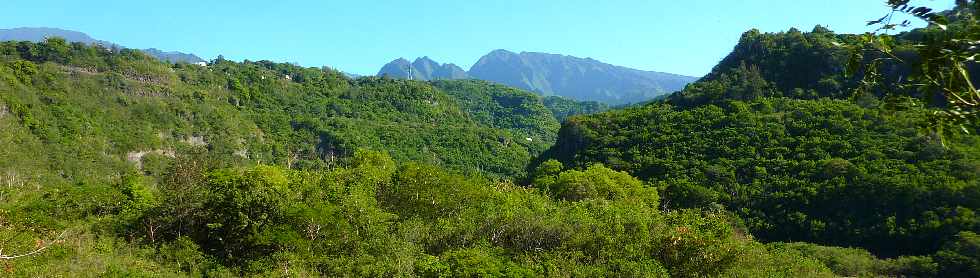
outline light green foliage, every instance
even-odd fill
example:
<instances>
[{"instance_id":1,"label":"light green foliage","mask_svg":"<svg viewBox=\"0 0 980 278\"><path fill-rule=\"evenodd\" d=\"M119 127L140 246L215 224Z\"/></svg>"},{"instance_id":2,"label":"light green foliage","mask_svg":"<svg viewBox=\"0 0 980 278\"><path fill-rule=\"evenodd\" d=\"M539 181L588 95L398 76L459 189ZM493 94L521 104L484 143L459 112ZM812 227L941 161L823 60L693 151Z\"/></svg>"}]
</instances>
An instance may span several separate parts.
<instances>
[{"instance_id":1,"label":"light green foliage","mask_svg":"<svg viewBox=\"0 0 980 278\"><path fill-rule=\"evenodd\" d=\"M498 128L512 131L531 141L520 143L530 145L536 156L545 150L554 142L559 126L560 115L554 114L546 108L547 102L542 102L542 98L533 93L485 81L471 80L458 80L454 81L441 80L432 82L434 86L441 89L458 100L462 107L479 122Z\"/></svg>"},{"instance_id":2,"label":"light green foliage","mask_svg":"<svg viewBox=\"0 0 980 278\"><path fill-rule=\"evenodd\" d=\"M222 254L231 260L254 253L265 253L276 250L274 245L275 237L284 237L295 236L288 234L278 234L274 225L284 221L289 208L295 200L293 190L282 170L267 166L260 166L253 169L241 172L235 171L219 171L210 175L206 187L210 190L203 207L212 208L204 220L211 238L214 242L210 242L205 245L220 245Z\"/></svg>"},{"instance_id":3,"label":"light green foliage","mask_svg":"<svg viewBox=\"0 0 980 278\"><path fill-rule=\"evenodd\" d=\"M783 252L799 252L800 255L814 259L829 267L836 274L851 277L907 276L914 277L933 277L937 275L937 265L931 257L906 256L890 259L878 259L869 252L865 250L854 248L832 247L823 246L807 243L775 243L768 246L772 250L779 250Z\"/></svg>"},{"instance_id":4,"label":"light green foliage","mask_svg":"<svg viewBox=\"0 0 980 278\"><path fill-rule=\"evenodd\" d=\"M774 252L735 233L726 214L691 211L660 212L656 207L656 192L630 176L598 166L582 171L554 169L559 185L592 186L605 193L574 201L555 199L541 191L517 186L506 181L456 174L436 166L414 163L398 164L384 152L360 150L341 167L320 171L291 170L273 166L238 167L213 170L202 177L198 189L206 192L200 196L184 199L201 205L146 201L156 198L175 198L164 193L145 190L138 180L125 177L120 190L126 201L117 217L124 227L122 231L106 231L103 240L75 245L62 245L29 260L13 270L20 276L45 268L59 274L61 270L50 265L69 256L85 255L114 260L106 265L86 265L108 275L150 275L179 274L195 276L282 275L317 276L407 276L447 277L468 276L571 276L696 277L745 274L750 265L755 274L826 275L830 272L799 254ZM182 177L195 178L188 159L177 157L162 183L182 182ZM156 236L123 243L113 235L139 235L146 231L147 220L156 221ZM151 212L141 218L127 217L130 206ZM153 212L183 212L180 217L153 217ZM180 188L161 184L161 188Z\"/></svg>"},{"instance_id":5,"label":"light green foliage","mask_svg":"<svg viewBox=\"0 0 980 278\"><path fill-rule=\"evenodd\" d=\"M41 160L62 162L59 170L85 172L76 169L92 167L93 160L104 169L122 169L129 153L143 153L142 157L157 155L170 156L188 146L206 145L219 160L241 165L258 162L308 169L328 167L342 158L351 156L357 148L385 149L398 161L427 161L460 171L473 171L506 177L522 177L525 164L554 141L559 124L535 94L497 85L468 81L442 81L430 83L378 78L348 79L334 70L306 68L264 61L236 63L219 59L206 66L161 63L135 50L114 50L53 40L44 43L6 42L0 45L0 71L3 81L1 98L7 114L52 150ZM68 154L81 153L95 159L77 159Z\"/></svg>"},{"instance_id":6,"label":"light green foliage","mask_svg":"<svg viewBox=\"0 0 980 278\"><path fill-rule=\"evenodd\" d=\"M847 45L852 54L848 67L849 73L861 76L861 81L857 91L864 93L883 92L892 97L892 102L902 105L924 105L933 111L930 128L940 134L951 132L975 133L979 127L980 91L977 86L980 82L980 66L977 62L980 39L980 7L975 0L957 0L953 9L948 11L938 11L908 0L892 0L887 3L893 10L880 19L868 22L878 30L861 36L859 41ZM927 28L917 29L891 37L887 32L908 26L911 21L892 22L894 17L900 14L910 15L929 24ZM879 35L878 31L884 31L886 35Z\"/></svg>"},{"instance_id":7,"label":"light green foliage","mask_svg":"<svg viewBox=\"0 0 980 278\"><path fill-rule=\"evenodd\" d=\"M647 187L640 181L625 173L612 170L601 165L593 165L583 171L571 170L554 175L555 170L560 170L561 164L553 160L538 167L536 180L540 180L548 185L547 190L559 199L573 201L596 199L616 200L635 199L651 207L657 207L659 199L655 188Z\"/></svg>"}]
</instances>

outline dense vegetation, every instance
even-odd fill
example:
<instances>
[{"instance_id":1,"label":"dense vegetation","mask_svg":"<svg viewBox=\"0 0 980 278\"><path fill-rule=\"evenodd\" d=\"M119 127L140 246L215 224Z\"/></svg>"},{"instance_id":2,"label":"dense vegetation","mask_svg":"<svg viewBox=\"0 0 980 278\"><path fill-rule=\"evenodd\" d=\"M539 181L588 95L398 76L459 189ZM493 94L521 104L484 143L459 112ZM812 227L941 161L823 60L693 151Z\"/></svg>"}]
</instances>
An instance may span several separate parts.
<instances>
[{"instance_id":1,"label":"dense vegetation","mask_svg":"<svg viewBox=\"0 0 980 278\"><path fill-rule=\"evenodd\" d=\"M672 104L683 106L692 106L723 103L730 100L749 100L766 97L785 97L798 99L835 98L848 98L851 94L852 80L843 74L850 53L841 45L855 40L853 35L838 35L823 27L817 26L808 34L793 28L786 32L771 34L764 34L754 29L744 33L735 49L727 56L704 78L668 98Z\"/></svg>"},{"instance_id":2,"label":"dense vegetation","mask_svg":"<svg viewBox=\"0 0 980 278\"><path fill-rule=\"evenodd\" d=\"M206 145L214 152L250 161L304 168L321 168L361 147L387 150L399 161L423 160L457 170L479 169L490 174L502 176L521 176L527 162L553 142L559 124L544 106L540 98L525 92L480 83L467 87L471 92L443 91L427 83L379 78L348 79L333 70L310 69L264 61L236 63L219 59L207 67L182 64L170 66L129 50L116 51L53 40L45 43L4 43L0 49L7 65L2 97L14 121L19 118L25 131L44 142L66 147L84 146L68 139L96 140L103 143L65 153L91 152L93 156L123 158L130 152L169 152L183 141ZM496 103L492 110L498 115L511 112L511 119L494 118L474 109L487 103L471 101L481 97ZM465 86L465 80L458 85L444 81L443 86ZM50 161L65 161L59 157Z\"/></svg>"},{"instance_id":3,"label":"dense vegetation","mask_svg":"<svg viewBox=\"0 0 980 278\"><path fill-rule=\"evenodd\" d=\"M584 171L569 170L558 173L548 187L557 192L573 188L600 194L550 194L504 182L452 174L436 167L413 163L398 165L383 153L361 151L345 162L345 166L326 171L297 171L268 166L211 170L202 157L178 157L163 182L154 187L145 178L126 176L92 204L96 206L85 218L93 231L70 236L71 244L58 245L42 255L18 261L14 272L23 275L64 273L87 267L113 275L180 272L191 275L225 276L246 273L261 275L393 276L402 275L441 276L597 276L618 275L664 277L668 275L686 277L713 275L740 277L770 274L785 276L830 276L830 271L816 259L805 257L797 249L755 243L731 228L727 216L718 212L679 211L663 213L657 209L657 192L624 173L597 166ZM12 214L31 213L47 199L38 193L10 208ZM62 222L38 226L47 229L61 229ZM70 194L62 200L84 199ZM885 266L896 263L875 261ZM75 207L63 211L77 212Z\"/></svg>"},{"instance_id":4,"label":"dense vegetation","mask_svg":"<svg viewBox=\"0 0 980 278\"><path fill-rule=\"evenodd\" d=\"M18 254L43 246L44 252L7 262L7 274L30 276L84 271L112 275L156 274L222 275L290 273L294 275L440 275L599 276L616 274L641 276L758 275L775 272L790 276L831 275L822 262L795 249L757 243L737 227L730 214L713 210L659 211L658 191L628 175L600 166L564 171L558 166L535 174L537 189L513 184L531 155L548 147L559 124L540 99L532 94L479 81L439 81L431 84L378 78L347 79L332 71L265 62L236 63L219 59L207 67L157 62L136 51L115 51L52 39L43 43L3 43L0 91L2 96L0 154L4 254ZM560 100L562 115L594 109ZM866 256L884 269L904 269L905 262L880 261ZM364 148L384 148L387 152L355 151Z\"/></svg>"},{"instance_id":5,"label":"dense vegetation","mask_svg":"<svg viewBox=\"0 0 980 278\"><path fill-rule=\"evenodd\" d=\"M973 136L957 136L947 139L953 143L947 150L935 137L918 133L917 125L924 120L921 111L892 113L866 108L844 101L824 99L811 101L776 98L747 102L733 101L723 106L708 105L690 109L680 109L666 105L654 105L605 113L592 117L575 117L563 127L560 140L553 150L554 158L576 167L582 167L598 161L664 187L666 208L707 208L720 205L738 214L752 233L767 240L804 241L869 248L883 255L922 254L936 251L943 242L960 231L974 231L980 228L975 213L980 203L980 151L976 147L980 140Z\"/></svg>"},{"instance_id":6,"label":"dense vegetation","mask_svg":"<svg viewBox=\"0 0 980 278\"><path fill-rule=\"evenodd\" d=\"M554 96L544 97L544 104L560 122L564 122L569 117L576 115L582 115L593 114L609 110L610 109L607 105L597 102L581 102L562 97Z\"/></svg>"},{"instance_id":7,"label":"dense vegetation","mask_svg":"<svg viewBox=\"0 0 980 278\"><path fill-rule=\"evenodd\" d=\"M351 79L336 71L262 61L232 62L219 58L204 66L162 63L138 51L68 43L56 38L39 43L0 42L0 252L4 275L23 277L85 275L100 276L337 276L764 277L980 277L980 138L976 126L960 125L966 132L938 133L928 129L946 97L900 84L915 67L892 62L871 70L866 55L853 73L855 45L868 37L840 35L818 26L813 32L746 33L735 50L704 79L661 101L620 109L550 97L477 80L411 81L372 77ZM934 27L901 35L888 47L910 57L925 55L911 50L943 33ZM896 93L914 96L929 105L903 105L892 100ZM949 32L972 32L953 21ZM869 75L882 75L877 86L868 86Z\"/></svg>"},{"instance_id":8,"label":"dense vegetation","mask_svg":"<svg viewBox=\"0 0 980 278\"><path fill-rule=\"evenodd\" d=\"M664 209L703 208L725 209L735 214L750 233L766 241L800 241L864 248L881 257L930 255L941 276L975 277L979 274L976 235L980 230L980 151L976 125L957 126L965 132L937 133L932 128L937 111L945 110L943 95L900 84L903 77L915 71L916 57L924 57L915 44L971 32L972 18L961 18L942 32L938 26L906 33L889 42L894 55L902 55L904 63L888 61L872 72L866 64L861 72L847 71L854 59L849 45L862 43L860 35L838 35L818 25L810 34L794 30L766 35L754 30L745 33L737 47L708 76L669 97L666 101L589 116L574 116L562 126L557 144L536 162L547 164L550 158L576 169L597 163L631 174L660 188ZM871 90L857 90L866 85L868 73L882 76ZM897 95L910 96L918 101L895 101ZM870 63L876 57L868 54L864 63Z\"/></svg>"},{"instance_id":9,"label":"dense vegetation","mask_svg":"<svg viewBox=\"0 0 980 278\"><path fill-rule=\"evenodd\" d=\"M414 82L381 78L348 79L336 72L265 62L237 63L219 59L206 66L160 63L136 51L106 49L52 39L42 43L0 43L1 153L4 254L18 254L43 246L45 252L8 262L6 273L20 276L53 275L83 271L111 275L159 274L224 275L290 273L294 275L513 275L600 276L614 273L652 276L741 275L752 272L830 274L823 264L796 251L759 244L732 228L729 215L714 211L659 212L657 191L627 175L598 166L582 171L555 172L555 178L542 191L513 185L532 155L553 143L558 124L539 96L479 81ZM549 194L564 188L595 188L602 195ZM582 110L577 104L561 101L562 116ZM354 151L365 148L386 149L382 152ZM620 242L635 242L624 250Z\"/></svg>"}]
</instances>

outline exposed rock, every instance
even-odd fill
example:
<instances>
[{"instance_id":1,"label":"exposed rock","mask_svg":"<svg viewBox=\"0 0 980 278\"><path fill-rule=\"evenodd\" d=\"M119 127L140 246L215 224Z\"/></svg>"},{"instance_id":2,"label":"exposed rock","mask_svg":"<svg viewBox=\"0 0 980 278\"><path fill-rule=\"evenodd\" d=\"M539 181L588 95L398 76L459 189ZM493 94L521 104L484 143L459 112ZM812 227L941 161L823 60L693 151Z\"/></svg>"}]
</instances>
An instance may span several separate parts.
<instances>
[{"instance_id":1,"label":"exposed rock","mask_svg":"<svg viewBox=\"0 0 980 278\"><path fill-rule=\"evenodd\" d=\"M177 156L173 150L152 150L148 151L131 152L127 153L127 161L132 162L136 164L137 168L142 169L142 162L144 156L148 154L156 154L172 158L174 158Z\"/></svg>"},{"instance_id":2,"label":"exposed rock","mask_svg":"<svg viewBox=\"0 0 980 278\"><path fill-rule=\"evenodd\" d=\"M207 144L203 137L201 136L191 136L181 141L192 146L206 146Z\"/></svg>"}]
</instances>

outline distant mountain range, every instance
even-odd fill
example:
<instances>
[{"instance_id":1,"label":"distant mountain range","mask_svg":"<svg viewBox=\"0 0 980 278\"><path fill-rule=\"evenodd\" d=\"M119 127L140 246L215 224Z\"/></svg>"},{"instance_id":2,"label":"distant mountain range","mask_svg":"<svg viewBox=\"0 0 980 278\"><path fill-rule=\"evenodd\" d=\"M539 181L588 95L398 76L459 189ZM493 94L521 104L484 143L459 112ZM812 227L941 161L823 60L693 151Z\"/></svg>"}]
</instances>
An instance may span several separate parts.
<instances>
[{"instance_id":1,"label":"distant mountain range","mask_svg":"<svg viewBox=\"0 0 980 278\"><path fill-rule=\"evenodd\" d=\"M398 78L409 78L418 80L461 79L477 79L490 81L531 91L544 96L561 96L581 101L595 101L613 105L638 103L680 90L699 78L674 74L633 69L604 63L593 59L554 54L531 52L516 53L505 50L495 50L484 56L467 71L454 64L441 64L427 57L416 58L412 63L402 57L386 64L377 75ZM61 37L70 42L122 47L115 43L96 39L82 32L53 28L27 28L0 29L0 41L25 41L40 42L49 37ZM200 63L206 61L193 54L149 48L141 51L160 60L172 62Z\"/></svg>"},{"instance_id":2,"label":"distant mountain range","mask_svg":"<svg viewBox=\"0 0 980 278\"><path fill-rule=\"evenodd\" d=\"M69 42L78 42L86 44L100 44L109 47L115 46L122 47L115 43L95 39L84 33L80 32L55 28L37 27L23 27L25 28L0 29L0 41L25 41L40 42L49 37L60 37ZM203 59L193 54L171 51L164 51L153 48L147 49L140 49L145 53L163 61L192 63L205 62Z\"/></svg>"},{"instance_id":3,"label":"distant mountain range","mask_svg":"<svg viewBox=\"0 0 980 278\"><path fill-rule=\"evenodd\" d=\"M153 48L147 49L142 49L143 52L150 55L155 57L160 60L168 61L172 63L181 62L193 63L206 62L206 61L199 57L193 54L186 53L174 51L164 51Z\"/></svg>"},{"instance_id":4,"label":"distant mountain range","mask_svg":"<svg viewBox=\"0 0 980 278\"><path fill-rule=\"evenodd\" d=\"M421 80L452 79L480 79L499 83L535 92L545 96L557 95L583 101L596 101L615 105L641 102L680 90L699 78L674 74L633 69L604 63L590 58L581 58L563 55L529 52L516 53L505 50L495 50L482 57L468 72L453 64L440 64L427 57L419 58L410 63L401 57L387 64L379 71L378 75L396 78L409 78Z\"/></svg>"}]
</instances>

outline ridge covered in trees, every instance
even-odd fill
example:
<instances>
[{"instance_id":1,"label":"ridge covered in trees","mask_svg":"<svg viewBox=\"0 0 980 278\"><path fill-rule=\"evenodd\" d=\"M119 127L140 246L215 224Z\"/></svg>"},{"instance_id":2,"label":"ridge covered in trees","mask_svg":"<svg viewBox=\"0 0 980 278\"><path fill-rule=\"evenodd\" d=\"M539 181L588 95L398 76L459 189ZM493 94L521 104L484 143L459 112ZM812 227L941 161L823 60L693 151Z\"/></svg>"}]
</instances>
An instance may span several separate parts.
<instances>
[{"instance_id":1,"label":"ridge covered in trees","mask_svg":"<svg viewBox=\"0 0 980 278\"><path fill-rule=\"evenodd\" d=\"M941 94L903 85L903 77L916 73L917 63L929 54L917 50L942 37L975 36L976 24L972 14L962 14L942 31L938 25L898 35L887 52L905 57L878 64L877 72L868 67L875 56L869 52L854 66L852 46L873 35L838 35L820 26L807 34L791 28L788 32L762 34L755 29L745 33L736 47L708 76L661 102L569 119L562 127L557 144L534 163L545 167L550 161L577 168L598 164L629 173L660 188L663 209L712 208L733 212L749 232L764 241L803 242L864 248L881 257L930 256L942 277L973 277L980 274L976 252L961 250L955 255L948 250L972 240L980 230L980 218L975 214L980 207L980 152L976 126L968 123L956 127L964 132L942 132L932 128L948 100ZM870 74L882 75L874 88L866 90ZM976 2L960 3L961 11L974 11ZM965 68L973 68L977 64L967 61ZM974 70L966 78L978 79Z\"/></svg>"},{"instance_id":2,"label":"ridge covered in trees","mask_svg":"<svg viewBox=\"0 0 980 278\"><path fill-rule=\"evenodd\" d=\"M944 25L919 11L933 26L899 35L839 35L819 26L811 32L745 33L737 47L707 77L664 99L633 107L611 108L596 102L577 102L477 80L414 81L375 77L351 79L334 70L262 61L232 62L219 57L205 66L161 62L135 50L110 49L52 38L42 42L1 42L0 47L0 258L3 276L178 276L237 277L242 276L607 277L975 277L980 275L980 150L976 127L968 121L957 122L964 132L937 132L937 111L953 111L946 92L923 90L903 77L918 76L915 61L932 61L921 47L942 36L974 36L975 14L950 14ZM910 59L870 63L889 53ZM975 2L960 2L961 11L977 11ZM917 98L911 106L895 95ZM894 2L897 11L912 10Z\"/></svg>"}]
</instances>

